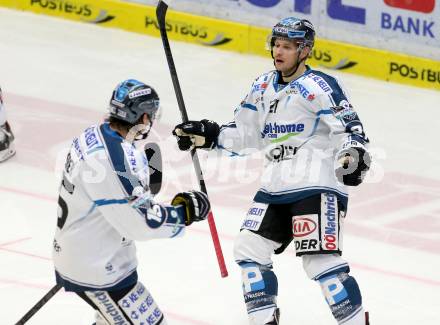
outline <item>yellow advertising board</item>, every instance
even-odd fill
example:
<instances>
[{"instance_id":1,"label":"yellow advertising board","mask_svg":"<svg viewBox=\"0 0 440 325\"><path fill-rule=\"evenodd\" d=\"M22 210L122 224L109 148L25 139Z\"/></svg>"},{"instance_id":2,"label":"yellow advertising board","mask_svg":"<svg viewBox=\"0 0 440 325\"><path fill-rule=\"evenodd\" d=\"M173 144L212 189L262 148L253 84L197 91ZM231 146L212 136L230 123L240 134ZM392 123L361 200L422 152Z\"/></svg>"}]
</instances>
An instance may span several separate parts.
<instances>
[{"instance_id":1,"label":"yellow advertising board","mask_svg":"<svg viewBox=\"0 0 440 325\"><path fill-rule=\"evenodd\" d=\"M311 60L311 64L371 77L382 80L396 82L416 86L440 90L440 61L436 61L412 56L347 44L321 39L316 42L316 46Z\"/></svg>"},{"instance_id":2,"label":"yellow advertising board","mask_svg":"<svg viewBox=\"0 0 440 325\"><path fill-rule=\"evenodd\" d=\"M310 63L314 66L319 66L389 81L440 90L440 61L437 61L328 40L318 39L316 43ZM133 32L159 37L160 35L154 7L145 5L115 0L0 0L0 6L27 11L110 27L118 28ZM194 15L170 10L167 16L166 27L170 39L194 43L206 46L243 53L268 56L265 45L270 29Z\"/></svg>"}]
</instances>

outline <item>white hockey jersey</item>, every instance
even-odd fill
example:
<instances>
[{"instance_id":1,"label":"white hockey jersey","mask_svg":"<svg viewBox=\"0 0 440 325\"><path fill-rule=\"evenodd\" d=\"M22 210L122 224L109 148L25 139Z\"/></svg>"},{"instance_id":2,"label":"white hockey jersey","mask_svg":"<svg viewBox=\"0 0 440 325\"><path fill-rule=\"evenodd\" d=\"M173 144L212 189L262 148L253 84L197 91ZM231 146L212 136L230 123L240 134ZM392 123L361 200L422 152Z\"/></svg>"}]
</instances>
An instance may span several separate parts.
<instances>
[{"instance_id":1,"label":"white hockey jersey","mask_svg":"<svg viewBox=\"0 0 440 325\"><path fill-rule=\"evenodd\" d=\"M57 227L53 244L53 258L56 272L57 282L70 291L99 290L113 290L137 283L137 264L135 240L146 240L156 238L176 237L184 233L183 211L179 208L155 204L143 189L147 187L149 179L148 162L144 152L138 150L109 127L108 122L97 126L88 127L79 137L74 139L67 157L60 189ZM142 196L134 201L134 194ZM143 205L137 205L142 199Z\"/></svg>"},{"instance_id":2,"label":"white hockey jersey","mask_svg":"<svg viewBox=\"0 0 440 325\"><path fill-rule=\"evenodd\" d=\"M346 206L348 197L346 186L338 182L335 173L335 158L337 151L350 146L365 147L369 141L364 133L362 124L347 97L345 90L335 78L324 73L307 67L307 71L300 77L286 84L278 83L279 74L276 70L264 74L255 80L249 93L235 111L234 121L222 127L218 139L217 148L229 151L233 154L246 154L253 150L265 150L265 169L261 178L261 187L253 200L264 203L284 203L293 202L317 193L328 192L335 193Z\"/></svg>"}]
</instances>

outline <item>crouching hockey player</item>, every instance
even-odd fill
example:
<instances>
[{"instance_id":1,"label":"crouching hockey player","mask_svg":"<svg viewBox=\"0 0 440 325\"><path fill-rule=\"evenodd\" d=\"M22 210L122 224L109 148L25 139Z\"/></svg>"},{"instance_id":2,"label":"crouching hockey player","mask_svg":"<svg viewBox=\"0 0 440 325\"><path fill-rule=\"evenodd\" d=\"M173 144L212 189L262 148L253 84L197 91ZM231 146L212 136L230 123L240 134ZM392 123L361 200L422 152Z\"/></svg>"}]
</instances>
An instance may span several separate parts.
<instances>
[{"instance_id":1,"label":"crouching hockey player","mask_svg":"<svg viewBox=\"0 0 440 325\"><path fill-rule=\"evenodd\" d=\"M7 160L15 154L14 140L14 136L10 126L6 119L6 113L5 111L1 87L0 89L0 162Z\"/></svg>"},{"instance_id":2,"label":"crouching hockey player","mask_svg":"<svg viewBox=\"0 0 440 325\"><path fill-rule=\"evenodd\" d=\"M312 52L315 35L314 27L309 21L292 18L286 18L275 25L268 40L268 44L276 69L258 77L245 98L235 110L234 121L220 128L215 122L207 120L187 122L176 126L173 132L177 137L179 148L184 151L193 148L215 149L229 151L235 156L253 149L264 150L266 166L261 179L262 183L247 214L240 233L235 241L234 253L236 261L241 268L244 298L251 325L278 324L280 314L277 305L278 281L273 269L272 255L282 253L293 239L297 255L302 259L304 269L308 277L319 285L337 323L348 325L368 325L368 316L363 307L361 293L356 280L350 273L349 265L342 257L342 225L346 214L348 201L347 186L358 186L369 168L370 156L367 150L368 140L364 133L362 123L351 105L341 84L333 77L320 71L312 69L304 63Z\"/></svg>"},{"instance_id":3,"label":"crouching hockey player","mask_svg":"<svg viewBox=\"0 0 440 325\"><path fill-rule=\"evenodd\" d=\"M135 241L159 238L173 238L183 235L186 226L205 219L210 209L210 204L205 193L194 191L178 193L169 205L154 203L149 186L149 164L146 154L134 147L133 139L145 139L155 119L159 104L159 98L154 88L135 80L126 80L117 86L111 97L109 117L105 123L89 127L79 137L74 138L66 160L59 192L59 205L57 227L53 244L53 256L57 283L63 286L65 290L75 292L96 311L96 325L117 325L166 324L164 317L152 295L138 279Z\"/></svg>"}]
</instances>

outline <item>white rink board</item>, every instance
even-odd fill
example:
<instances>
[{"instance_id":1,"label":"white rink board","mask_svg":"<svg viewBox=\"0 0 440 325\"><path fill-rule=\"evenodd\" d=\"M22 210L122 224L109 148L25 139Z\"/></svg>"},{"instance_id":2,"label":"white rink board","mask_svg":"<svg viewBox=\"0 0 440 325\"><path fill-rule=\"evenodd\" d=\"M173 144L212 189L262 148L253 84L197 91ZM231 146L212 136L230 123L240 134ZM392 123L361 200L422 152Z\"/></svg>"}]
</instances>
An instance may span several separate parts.
<instances>
[{"instance_id":1,"label":"white rink board","mask_svg":"<svg viewBox=\"0 0 440 325\"><path fill-rule=\"evenodd\" d=\"M13 324L54 285L53 267L50 260L52 238L56 223L58 177L55 168L63 165L57 158L72 137L103 116L112 90L116 83L127 78L137 78L155 87L161 98L164 111L160 123L156 125L153 138L159 141L164 155L166 184L159 198L166 201L179 189L186 189L194 171L187 153L179 153L170 134L172 127L180 118L160 39L46 17L0 9L0 80L10 121L17 137L18 155L0 166L0 324ZM438 128L439 92L381 82L338 72L348 89L376 152L376 175L366 184L353 190L346 225L344 257L352 264L352 274L357 278L363 293L365 305L371 312L372 324L431 325L440 323L438 304L440 300L440 184L438 145ZM257 158L240 161L220 160L214 155L200 154L230 276L224 280L220 278L210 237L207 222L191 226L185 238L138 243L140 278L152 293L166 315L170 325L246 325L247 319L242 298L239 268L234 264L232 253L233 241L256 188L255 181L260 166ZM271 60L173 42L172 47L189 115L191 119L210 118L222 123L230 121L234 109L259 73L271 68ZM279 302L282 312L282 324L323 325L334 323L317 284L307 279L300 262L291 249L274 259L279 285ZM28 324L90 325L93 321L93 311L75 295L59 292ZM246 164L249 175L242 175L229 171ZM374 178L383 180L373 184Z\"/></svg>"}]
</instances>

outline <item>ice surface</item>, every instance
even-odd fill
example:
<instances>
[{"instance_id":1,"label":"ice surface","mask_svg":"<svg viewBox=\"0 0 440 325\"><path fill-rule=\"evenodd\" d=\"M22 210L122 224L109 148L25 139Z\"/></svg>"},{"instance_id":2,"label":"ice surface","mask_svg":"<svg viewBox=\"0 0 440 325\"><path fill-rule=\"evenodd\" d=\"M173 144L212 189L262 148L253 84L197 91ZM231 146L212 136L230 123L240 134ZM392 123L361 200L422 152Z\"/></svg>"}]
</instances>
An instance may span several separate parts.
<instances>
[{"instance_id":1,"label":"ice surface","mask_svg":"<svg viewBox=\"0 0 440 325\"><path fill-rule=\"evenodd\" d=\"M160 39L25 13L0 9L0 83L3 89L8 116L16 135L17 156L0 166L0 324L13 324L54 285L51 245L56 222L58 175L63 163L63 152L71 139L89 125L102 120L113 86L127 78L137 78L155 87L161 98L163 114L151 137L160 143L164 157L165 184L159 199L167 202L177 190L195 187L193 168L188 154L178 152L170 133L173 125L181 121ZM353 191L345 227L344 256L351 264L353 275L357 278L363 293L365 305L371 312L372 324L431 325L440 324L440 183L438 142L440 98L439 92L392 84L336 72L351 92L351 98L365 126L372 143L376 164L368 181ZM230 276L224 280L220 277L207 223L192 225L183 239L160 240L138 243L140 278L152 293L172 325L246 325L247 319L242 297L239 268L234 264L232 254L233 242L256 188L261 163L258 157L243 159L222 159L213 154L202 153L201 159ZM242 55L184 43L171 43L190 119L210 118L222 123L228 122L255 77L273 67L270 59ZM335 324L318 285L307 279L299 260L291 249L273 260L279 280L279 303L282 313L282 324L320 325ZM28 324L90 325L93 321L93 311L75 295L60 291Z\"/></svg>"}]
</instances>

